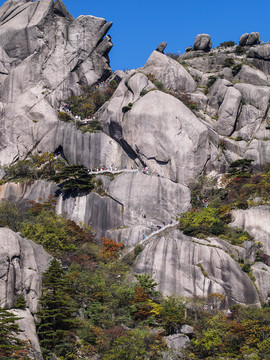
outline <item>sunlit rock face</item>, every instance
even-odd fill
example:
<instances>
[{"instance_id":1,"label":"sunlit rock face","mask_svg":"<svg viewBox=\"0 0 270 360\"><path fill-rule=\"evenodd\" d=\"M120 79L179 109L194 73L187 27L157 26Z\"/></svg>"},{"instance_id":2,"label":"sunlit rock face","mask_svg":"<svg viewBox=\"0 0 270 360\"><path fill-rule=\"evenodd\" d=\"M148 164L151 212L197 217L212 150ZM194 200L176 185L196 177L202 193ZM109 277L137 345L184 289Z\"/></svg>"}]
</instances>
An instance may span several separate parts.
<instances>
[{"instance_id":1,"label":"sunlit rock face","mask_svg":"<svg viewBox=\"0 0 270 360\"><path fill-rule=\"evenodd\" d=\"M42 274L47 268L51 258L45 251L42 246L36 244L29 240L23 238L11 230L6 228L0 228L0 301L1 307L5 307L12 308L16 299L19 294L23 294L26 300L27 306L32 313L37 312L38 303L38 299L41 294L41 280Z\"/></svg>"},{"instance_id":2,"label":"sunlit rock face","mask_svg":"<svg viewBox=\"0 0 270 360\"><path fill-rule=\"evenodd\" d=\"M236 47L213 49L210 36L206 34L197 35L193 48L180 57L172 58L163 53L164 45L152 53L144 66L139 69L111 74L108 56L112 44L107 33L111 25L103 19L90 16L79 16L76 20L70 15L61 0L8 1L0 8L0 165L10 164L33 153L52 152L60 148L68 164L81 164L90 169L104 167L124 170L121 174L100 174L105 192L101 195L95 192L78 196L62 197L56 184L38 180L22 184L9 183L0 187L0 199L41 201L58 192L56 211L78 223L83 222L93 227L98 240L105 235L124 242L127 249L131 249L158 228L176 220L179 215L191 209L190 184L202 174L223 174L234 160L243 158L252 159L255 169L261 169L270 158L269 111L269 45L259 45L259 33L246 34L242 39L247 52L240 55L235 53ZM134 265L134 271L150 273L160 285L160 289L166 294L178 293L184 296L206 296L213 292L224 294L227 304L236 303L259 304L259 295L267 302L267 284L264 264L253 266L257 289L238 264L240 258L251 264L256 257L256 246L233 247L219 239L201 240L188 237L172 226L151 237ZM2 255L2 305L12 306L16 293L26 291L29 309L35 312L39 289L38 264L34 265L36 255L31 257L30 266L24 271L26 254L35 254L35 245L4 228L3 235ZM112 97L94 114L103 126L103 131L83 134L73 124L59 121L56 106L60 101L81 93L83 85L92 85L117 75L119 85ZM234 214L235 224L248 230L263 244L265 253L269 254L267 211L259 208Z\"/></svg>"},{"instance_id":3,"label":"sunlit rock face","mask_svg":"<svg viewBox=\"0 0 270 360\"><path fill-rule=\"evenodd\" d=\"M241 269L237 262L229 255L232 254L238 256L240 248L228 245L226 242L218 239L204 240L195 239L184 235L180 230L170 230L161 234L148 243L138 258L134 266L134 271L138 273L149 273L159 284L159 290L168 296L177 293L185 297L195 296L205 297L212 293L224 294L227 304L234 304L232 303L257 305L260 303L258 294L254 285L248 276Z\"/></svg>"},{"instance_id":4,"label":"sunlit rock face","mask_svg":"<svg viewBox=\"0 0 270 360\"><path fill-rule=\"evenodd\" d=\"M54 107L58 100L65 99L69 96L81 93L81 85L90 85L107 77L110 73L108 54L112 46L110 39L106 34L111 25L103 19L90 16L79 16L76 20L70 15L61 0L18 1L9 0L0 8L0 122L1 126L0 163L4 164L12 162L17 158L21 158L34 149L38 149L41 142L53 138L58 122L57 113Z\"/></svg>"}]
</instances>

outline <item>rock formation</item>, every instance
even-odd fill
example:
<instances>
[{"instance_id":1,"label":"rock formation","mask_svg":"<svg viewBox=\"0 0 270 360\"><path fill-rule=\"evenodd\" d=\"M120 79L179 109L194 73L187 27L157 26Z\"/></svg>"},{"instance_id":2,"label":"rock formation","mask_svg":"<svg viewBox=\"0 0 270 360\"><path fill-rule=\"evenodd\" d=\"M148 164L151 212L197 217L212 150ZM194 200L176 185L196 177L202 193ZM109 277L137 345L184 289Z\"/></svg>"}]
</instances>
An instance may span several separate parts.
<instances>
[{"instance_id":1,"label":"rock formation","mask_svg":"<svg viewBox=\"0 0 270 360\"><path fill-rule=\"evenodd\" d=\"M252 46L260 44L260 34L257 32L253 32L249 34L247 33L246 33L241 36L239 40L239 45L242 46Z\"/></svg>"},{"instance_id":2,"label":"rock formation","mask_svg":"<svg viewBox=\"0 0 270 360\"><path fill-rule=\"evenodd\" d=\"M196 38L193 45L193 50L198 51L196 50L201 50L207 52L212 48L212 44L211 37L207 34L198 34L196 37Z\"/></svg>"},{"instance_id":3,"label":"rock formation","mask_svg":"<svg viewBox=\"0 0 270 360\"><path fill-rule=\"evenodd\" d=\"M75 19L69 14L61 0L18 1L9 0L0 8L0 24L1 28L0 37L1 58L0 87L0 104L1 109L0 120L2 130L0 153L0 164L8 164L18 158L22 158L35 148L42 151L49 136L53 137L58 125L58 118L55 108L58 100L65 99L71 95L80 93L82 85L90 85L108 77L110 73L108 54L112 45L109 36L105 36L111 25L103 19L90 16L81 16Z\"/></svg>"},{"instance_id":4,"label":"rock formation","mask_svg":"<svg viewBox=\"0 0 270 360\"><path fill-rule=\"evenodd\" d=\"M158 46L156 50L157 51L163 53L164 53L165 47L166 49L167 43L165 42L161 42Z\"/></svg>"},{"instance_id":5,"label":"rock formation","mask_svg":"<svg viewBox=\"0 0 270 360\"><path fill-rule=\"evenodd\" d=\"M184 235L176 226L176 218L191 208L190 184L201 175L214 174L217 178L226 172L233 161L244 158L253 160L254 169L262 169L270 159L269 104L270 44L260 45L259 33L241 35L240 45L246 47L240 55L235 48L213 49L210 35L201 34L196 37L193 47L177 60L163 54L165 43L161 43L142 68L126 72L120 71L111 76L108 54L112 45L107 32L111 25L103 19L90 16L81 16L75 19L69 14L61 0L8 1L0 8L0 122L1 126L0 165L9 165L33 153L52 152L60 148L69 164L81 164L90 169L103 166L120 170L110 176L100 173L104 188L104 197L94 192L77 197L64 198L58 195L56 208L58 214L63 214L78 223L85 222L96 230L98 238L105 235L124 242L128 251L146 239L143 250L138 257L133 270L139 273L148 272L159 284L159 289L166 294L178 293L183 296L206 296L212 293L224 294L227 306L234 303L256 305L269 301L269 265L255 261L258 244L247 242L241 246L234 246L218 238L203 240ZM49 257L42 248L7 229L0 229L0 294L1 306L12 307L17 294L24 293L30 313L36 312L40 286L41 273L46 269ZM60 121L57 114L58 101L80 94L82 85L93 85L110 77L117 80L118 86L112 97L104 103L95 115L102 125L103 131L83 134L74 124ZM233 225L247 230L261 243L263 252L270 257L269 232L269 206L259 206L233 212ZM58 185L41 180L24 183L7 183L1 186L0 199L44 200L57 192ZM255 285L238 264L242 259L251 265L255 279ZM159 232L153 233L153 229L163 225ZM4 177L5 171L1 168L0 177ZM181 341L187 342L183 335Z\"/></svg>"},{"instance_id":6,"label":"rock formation","mask_svg":"<svg viewBox=\"0 0 270 360\"><path fill-rule=\"evenodd\" d=\"M28 307L33 314L37 311L38 299L41 293L41 277L43 272L47 269L49 261L51 257L45 252L42 246L36 244L29 240L23 238L9 229L5 228L0 228L0 265L1 269L0 280L0 301L1 307L5 307L12 308L16 299L19 294L23 294L25 298Z\"/></svg>"}]
</instances>

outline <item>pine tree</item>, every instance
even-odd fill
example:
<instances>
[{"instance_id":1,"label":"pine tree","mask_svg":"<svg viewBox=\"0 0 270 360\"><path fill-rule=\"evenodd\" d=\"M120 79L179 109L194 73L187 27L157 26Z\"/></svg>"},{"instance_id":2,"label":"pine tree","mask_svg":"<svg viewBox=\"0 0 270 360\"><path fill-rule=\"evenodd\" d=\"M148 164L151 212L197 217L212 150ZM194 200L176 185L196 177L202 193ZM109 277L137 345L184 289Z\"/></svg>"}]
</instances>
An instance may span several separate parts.
<instances>
[{"instance_id":1,"label":"pine tree","mask_svg":"<svg viewBox=\"0 0 270 360\"><path fill-rule=\"evenodd\" d=\"M26 308L26 301L23 294L19 294L16 299L15 303L14 304L14 308L25 310Z\"/></svg>"},{"instance_id":2,"label":"pine tree","mask_svg":"<svg viewBox=\"0 0 270 360\"><path fill-rule=\"evenodd\" d=\"M62 268L61 263L57 260L53 258L48 269L43 275L43 286L42 295L39 302L41 307L37 314L40 320L40 324L38 326L38 334L41 346L45 349L53 351L55 347L64 342L65 337L70 330L75 327L75 320L73 303L68 286L68 284Z\"/></svg>"},{"instance_id":3,"label":"pine tree","mask_svg":"<svg viewBox=\"0 0 270 360\"><path fill-rule=\"evenodd\" d=\"M18 326L16 323L17 317L5 309L0 309L0 359L11 359L11 355L15 360L15 352L24 348L22 341L17 338L15 334L20 331Z\"/></svg>"}]
</instances>

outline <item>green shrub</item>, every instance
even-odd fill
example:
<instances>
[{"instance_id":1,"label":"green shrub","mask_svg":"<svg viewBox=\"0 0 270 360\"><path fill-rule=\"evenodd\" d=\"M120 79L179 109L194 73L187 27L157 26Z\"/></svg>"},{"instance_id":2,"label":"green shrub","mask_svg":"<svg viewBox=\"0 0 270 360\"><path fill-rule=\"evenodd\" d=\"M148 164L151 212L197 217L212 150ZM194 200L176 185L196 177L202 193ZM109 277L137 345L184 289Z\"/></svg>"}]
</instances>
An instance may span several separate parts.
<instances>
[{"instance_id":1,"label":"green shrub","mask_svg":"<svg viewBox=\"0 0 270 360\"><path fill-rule=\"evenodd\" d=\"M229 173L228 171L229 176L236 176L234 175L240 176L238 175L245 176L250 176L251 164L254 160L248 159L238 159L230 164L229 169Z\"/></svg>"},{"instance_id":2,"label":"green shrub","mask_svg":"<svg viewBox=\"0 0 270 360\"><path fill-rule=\"evenodd\" d=\"M197 105L197 104L192 103L188 105L186 106L188 106L190 110L195 111L199 111L199 109Z\"/></svg>"},{"instance_id":3,"label":"green shrub","mask_svg":"<svg viewBox=\"0 0 270 360\"><path fill-rule=\"evenodd\" d=\"M155 81L153 82L154 84L158 89L158 90L163 91L164 89L164 85L159 81Z\"/></svg>"},{"instance_id":4,"label":"green shrub","mask_svg":"<svg viewBox=\"0 0 270 360\"><path fill-rule=\"evenodd\" d=\"M226 58L223 64L223 67L230 67L230 68L234 66L235 64L235 63L234 59L233 59L229 57L227 58Z\"/></svg>"},{"instance_id":5,"label":"green shrub","mask_svg":"<svg viewBox=\"0 0 270 360\"><path fill-rule=\"evenodd\" d=\"M122 107L122 112L125 113L129 111L129 109L130 111L133 105L133 103L130 103L126 106Z\"/></svg>"},{"instance_id":6,"label":"green shrub","mask_svg":"<svg viewBox=\"0 0 270 360\"><path fill-rule=\"evenodd\" d=\"M143 96L147 94L148 92L148 91L144 89L140 92L140 96Z\"/></svg>"},{"instance_id":7,"label":"green shrub","mask_svg":"<svg viewBox=\"0 0 270 360\"><path fill-rule=\"evenodd\" d=\"M217 79L217 77L212 75L208 78L207 84L206 82L206 87L204 92L206 93L204 94L208 94L208 92L210 88L215 82Z\"/></svg>"},{"instance_id":8,"label":"green shrub","mask_svg":"<svg viewBox=\"0 0 270 360\"><path fill-rule=\"evenodd\" d=\"M143 246L139 244L137 244L134 248L134 252L135 256L138 256L143 250Z\"/></svg>"},{"instance_id":9,"label":"green shrub","mask_svg":"<svg viewBox=\"0 0 270 360\"><path fill-rule=\"evenodd\" d=\"M70 116L69 114L65 112L60 112L59 110L58 115L59 120L66 122L71 122L72 120L71 114Z\"/></svg>"},{"instance_id":10,"label":"green shrub","mask_svg":"<svg viewBox=\"0 0 270 360\"><path fill-rule=\"evenodd\" d=\"M84 124L76 123L76 127L83 133L89 132L87 133L93 133L98 131L102 131L103 129L102 123L98 120L92 120L89 124L85 125Z\"/></svg>"},{"instance_id":11,"label":"green shrub","mask_svg":"<svg viewBox=\"0 0 270 360\"><path fill-rule=\"evenodd\" d=\"M217 47L231 47L235 45L236 45L235 41L227 41L220 43L221 44Z\"/></svg>"},{"instance_id":12,"label":"green shrub","mask_svg":"<svg viewBox=\"0 0 270 360\"><path fill-rule=\"evenodd\" d=\"M236 64L238 65L234 65L232 68L232 72L233 76L235 76L239 73L242 68L242 64Z\"/></svg>"},{"instance_id":13,"label":"green shrub","mask_svg":"<svg viewBox=\"0 0 270 360\"><path fill-rule=\"evenodd\" d=\"M242 55L246 52L244 48L242 46L238 45L236 48L235 53L238 55Z\"/></svg>"}]
</instances>

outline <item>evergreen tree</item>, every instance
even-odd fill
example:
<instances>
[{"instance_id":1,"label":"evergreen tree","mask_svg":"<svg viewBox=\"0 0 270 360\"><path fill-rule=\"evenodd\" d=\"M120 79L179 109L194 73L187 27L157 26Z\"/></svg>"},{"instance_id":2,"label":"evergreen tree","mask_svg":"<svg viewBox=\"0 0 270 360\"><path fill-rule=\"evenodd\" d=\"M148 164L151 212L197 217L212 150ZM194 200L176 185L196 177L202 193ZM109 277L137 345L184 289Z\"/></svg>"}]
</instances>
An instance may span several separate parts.
<instances>
[{"instance_id":1,"label":"evergreen tree","mask_svg":"<svg viewBox=\"0 0 270 360\"><path fill-rule=\"evenodd\" d=\"M0 358L3 359L12 359L10 358L16 359L17 357L15 353L18 351L23 350L24 347L22 342L14 335L20 331L15 321L19 319L7 310L0 308ZM19 358L22 358L22 353Z\"/></svg>"},{"instance_id":2,"label":"evergreen tree","mask_svg":"<svg viewBox=\"0 0 270 360\"><path fill-rule=\"evenodd\" d=\"M38 334L41 346L47 350L54 351L57 346L64 343L64 340L70 330L74 329L75 321L73 302L69 293L68 283L64 274L61 264L58 260L54 259L53 258L48 269L43 275L43 288L42 295L39 302L41 307L37 314L40 320L40 324L38 326Z\"/></svg>"},{"instance_id":3,"label":"evergreen tree","mask_svg":"<svg viewBox=\"0 0 270 360\"><path fill-rule=\"evenodd\" d=\"M23 294L19 294L16 299L15 303L14 304L14 308L25 310L26 308L26 301Z\"/></svg>"},{"instance_id":4,"label":"evergreen tree","mask_svg":"<svg viewBox=\"0 0 270 360\"><path fill-rule=\"evenodd\" d=\"M82 165L75 165L71 166L68 166L52 177L52 180L56 182L60 185L62 192L66 194L69 193L77 193L78 191L83 192L89 192L95 188L95 177L89 174L87 169Z\"/></svg>"}]
</instances>

